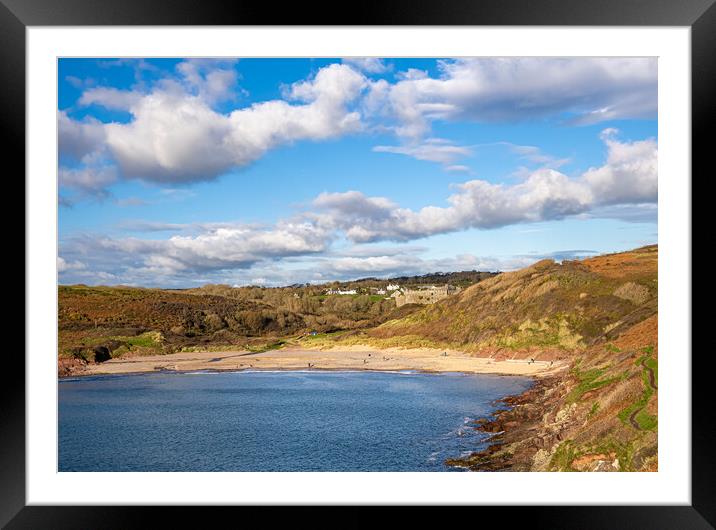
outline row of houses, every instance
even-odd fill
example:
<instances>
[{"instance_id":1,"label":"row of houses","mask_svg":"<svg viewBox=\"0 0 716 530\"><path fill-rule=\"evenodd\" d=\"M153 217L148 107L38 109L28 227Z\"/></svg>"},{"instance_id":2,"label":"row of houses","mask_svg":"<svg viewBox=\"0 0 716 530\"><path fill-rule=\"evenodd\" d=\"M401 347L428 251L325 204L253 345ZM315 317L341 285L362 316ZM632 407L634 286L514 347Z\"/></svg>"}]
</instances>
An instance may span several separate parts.
<instances>
[{"instance_id":1,"label":"row of houses","mask_svg":"<svg viewBox=\"0 0 716 530\"><path fill-rule=\"evenodd\" d=\"M346 290L336 289L329 289L325 291L326 296L327 295L353 295L357 294L357 290L355 289Z\"/></svg>"},{"instance_id":2,"label":"row of houses","mask_svg":"<svg viewBox=\"0 0 716 530\"><path fill-rule=\"evenodd\" d=\"M396 284L388 284L385 288L373 287L368 291L372 294L381 295L385 295L389 292L395 292L401 289L400 285ZM327 289L323 294L330 295L355 295L359 292L355 289Z\"/></svg>"}]
</instances>

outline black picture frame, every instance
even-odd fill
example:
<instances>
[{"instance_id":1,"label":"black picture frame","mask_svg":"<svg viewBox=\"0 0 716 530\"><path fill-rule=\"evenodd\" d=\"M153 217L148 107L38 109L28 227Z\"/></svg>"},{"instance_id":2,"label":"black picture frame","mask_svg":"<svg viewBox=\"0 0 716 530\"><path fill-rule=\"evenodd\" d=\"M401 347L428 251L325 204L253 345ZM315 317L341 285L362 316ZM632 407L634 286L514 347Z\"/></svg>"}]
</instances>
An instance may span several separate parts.
<instances>
[{"instance_id":1,"label":"black picture frame","mask_svg":"<svg viewBox=\"0 0 716 530\"><path fill-rule=\"evenodd\" d=\"M124 0L120 2L81 0L0 0L0 68L4 89L0 99L0 114L5 134L5 158L14 162L15 175L25 173L25 31L27 26L140 25L462 25L635 26L690 26L692 41L692 174L712 175L710 135L716 121L716 0L452 0L413 2L405 0L360 3L360 9L350 10L350 19L338 9L320 12L319 6L292 2L278 8L270 3L175 0ZM536 528L716 528L716 481L714 415L708 392L713 372L713 353L693 351L683 353L692 357L692 504L688 506L532 506L478 507L481 514L497 515L501 521L523 519ZM25 360L19 355L5 355L2 362L6 380L0 388L0 525L10 528L125 528L146 526L151 515L160 516L165 526L179 520L185 524L200 516L206 524L206 508L171 507L25 506Z\"/></svg>"}]
</instances>

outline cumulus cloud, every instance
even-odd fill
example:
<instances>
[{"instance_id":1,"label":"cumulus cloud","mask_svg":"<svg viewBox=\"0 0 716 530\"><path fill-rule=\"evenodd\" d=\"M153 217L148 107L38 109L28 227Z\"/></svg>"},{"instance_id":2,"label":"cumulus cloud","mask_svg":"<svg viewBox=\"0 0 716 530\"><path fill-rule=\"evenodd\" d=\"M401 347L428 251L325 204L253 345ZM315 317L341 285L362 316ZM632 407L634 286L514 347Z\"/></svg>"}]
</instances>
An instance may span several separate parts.
<instances>
[{"instance_id":1,"label":"cumulus cloud","mask_svg":"<svg viewBox=\"0 0 716 530\"><path fill-rule=\"evenodd\" d=\"M203 100L211 104L229 100L235 100L238 92L237 87L238 76L234 66L238 63L238 59L224 59L196 58L182 61L176 67L182 78L187 91L198 96Z\"/></svg>"},{"instance_id":2,"label":"cumulus cloud","mask_svg":"<svg viewBox=\"0 0 716 530\"><path fill-rule=\"evenodd\" d=\"M69 155L78 160L87 155L99 149L103 144L105 140L105 132L102 123L92 117L88 117L81 121L73 120L69 117L65 111L58 111L58 145L60 153Z\"/></svg>"},{"instance_id":3,"label":"cumulus cloud","mask_svg":"<svg viewBox=\"0 0 716 530\"><path fill-rule=\"evenodd\" d=\"M609 149L606 164L597 168L591 168L584 174L583 179L589 186L601 204L615 204L628 202L637 203L656 201L658 184L657 180L658 168L657 145L654 139L630 142L619 142L616 138L617 131L613 129L608 129L601 135Z\"/></svg>"},{"instance_id":4,"label":"cumulus cloud","mask_svg":"<svg viewBox=\"0 0 716 530\"><path fill-rule=\"evenodd\" d=\"M120 177L163 183L205 181L252 163L276 147L304 140L320 140L365 131L392 132L402 141L398 146L378 145L375 151L399 154L439 163L448 171L469 171L457 160L470 155L472 149L429 137L435 120L493 122L555 117L573 124L593 123L605 119L652 117L656 111L656 58L477 58L440 61L440 74L434 78L424 71L412 69L396 73L394 83L384 79L370 80L364 74L384 72L388 66L378 58L348 58L322 68L312 77L283 88L283 98L257 103L225 113L216 108L217 103L235 100L241 92L234 59L189 59L179 63L173 76L154 80L150 87L141 75L132 91L106 87L91 87L84 91L78 102L79 106L97 105L130 113L129 122L103 124L91 118L72 120L65 111L58 114L61 152L79 159L96 150L105 150L118 166ZM153 65L140 61L133 63L139 74ZM536 160L541 153L524 150L523 156ZM594 175L593 179L609 180L609 175Z\"/></svg>"},{"instance_id":5,"label":"cumulus cloud","mask_svg":"<svg viewBox=\"0 0 716 530\"><path fill-rule=\"evenodd\" d=\"M183 224L136 221L122 228L149 232L176 231L181 233L164 240L133 238L82 237L63 243L63 258L68 262L80 261L91 265L91 269L131 278L178 277L184 275L246 269L268 262L308 256L330 258L333 271L345 275L372 272L409 271L411 266L419 264L414 252L401 245L392 252L372 243L382 241L404 242L472 228L489 229L515 224L555 220L571 216L609 217L642 222L653 220L656 214L657 146L654 140L620 142L615 131L607 131L602 137L607 151L605 163L573 178L551 168L537 168L520 182L509 185L474 179L456 185L445 206L430 205L417 210L405 208L385 197L370 197L358 191L325 192L318 195L307 210L269 226L223 223ZM351 241L364 251L335 255L330 252L332 242L342 238ZM458 267L458 262L431 262L425 265L431 271ZM73 185L82 186L84 181L80 170L64 176ZM474 268L489 268L487 262L475 262Z\"/></svg>"},{"instance_id":6,"label":"cumulus cloud","mask_svg":"<svg viewBox=\"0 0 716 530\"><path fill-rule=\"evenodd\" d=\"M378 74L387 72L390 68L384 61L383 59L374 57L351 57L351 58L342 58L343 63L349 64L356 69L369 74Z\"/></svg>"},{"instance_id":7,"label":"cumulus cloud","mask_svg":"<svg viewBox=\"0 0 716 530\"><path fill-rule=\"evenodd\" d=\"M116 168L110 166L96 167L89 166L78 168L70 168L60 167L58 173L60 187L71 188L79 192L82 196L98 198L104 198L108 195L107 188L109 186L117 180L117 175Z\"/></svg>"},{"instance_id":8,"label":"cumulus cloud","mask_svg":"<svg viewBox=\"0 0 716 530\"><path fill-rule=\"evenodd\" d=\"M157 89L134 100L124 99L133 118L129 123L112 123L105 125L107 146L126 177L158 182L191 182L212 179L232 168L244 166L258 159L267 151L279 145L307 139L320 140L361 130L360 114L347 107L360 93L365 83L365 77L344 65L334 64L320 70L313 79L294 84L287 90L287 98L301 103L293 104L283 100L274 100L256 104L225 114L215 111L201 94L191 95L183 91Z\"/></svg>"},{"instance_id":9,"label":"cumulus cloud","mask_svg":"<svg viewBox=\"0 0 716 530\"><path fill-rule=\"evenodd\" d=\"M501 271L516 269L537 261L541 257L529 256L503 257L482 257L466 253L447 258L432 259L419 256L425 249L411 246L385 247L370 245L357 245L336 254L326 253L287 259L294 262L289 269L271 258L242 263L242 267L225 267L226 263L199 268L189 268L185 257L178 261L175 256L159 253L155 247L149 255L140 256L132 253L147 248L136 240L97 240L86 238L76 240L64 251L72 255L82 251L91 255L92 268L65 266L66 260L62 257L58 262L62 282L81 282L94 284L109 283L173 287L185 287L189 284L215 283L278 286L302 282L320 282L355 279L368 276L383 277L464 270Z\"/></svg>"},{"instance_id":10,"label":"cumulus cloud","mask_svg":"<svg viewBox=\"0 0 716 530\"><path fill-rule=\"evenodd\" d=\"M73 271L82 270L86 268L85 264L79 261L75 261L69 262L61 257L57 257L57 268L59 273L63 273L69 271Z\"/></svg>"},{"instance_id":11,"label":"cumulus cloud","mask_svg":"<svg viewBox=\"0 0 716 530\"><path fill-rule=\"evenodd\" d=\"M441 62L441 76L434 78L422 72L411 72L392 86L380 85L375 96L390 108L398 123L396 131L400 136L414 138L426 135L433 120L469 120L481 122L513 122L571 113L570 121L574 124L588 124L613 119L654 117L657 110L657 62L655 58L470 58Z\"/></svg>"},{"instance_id":12,"label":"cumulus cloud","mask_svg":"<svg viewBox=\"0 0 716 530\"><path fill-rule=\"evenodd\" d=\"M511 186L490 183L482 180L473 180L457 185L458 192L448 197L449 207L427 206L417 211L392 206L387 199L376 197L367 197L358 192L332 193L329 200L317 200L314 206L327 209L332 213L336 226L343 230L348 238L356 242L369 242L383 240L404 241L471 228L494 228L516 223L557 219L587 211L592 201L591 191L582 183L576 182L554 170L545 169L534 172L525 182Z\"/></svg>"},{"instance_id":13,"label":"cumulus cloud","mask_svg":"<svg viewBox=\"0 0 716 530\"><path fill-rule=\"evenodd\" d=\"M128 276L136 279L143 277L151 278L153 274L160 277L248 268L260 261L295 256L303 256L325 251L331 240L331 236L317 226L306 222L285 220L272 227L262 227L250 225L238 225L209 228L197 235L176 235L165 240L152 240L133 237L121 238L98 237L87 235L75 237L62 243L63 263L79 259L92 264L95 270L105 270L119 276ZM172 228L181 228L177 224Z\"/></svg>"},{"instance_id":14,"label":"cumulus cloud","mask_svg":"<svg viewBox=\"0 0 716 530\"><path fill-rule=\"evenodd\" d=\"M135 105L139 102L142 96L140 93L131 91L105 87L98 87L84 91L80 97L78 103L82 106L98 105L111 110L129 111Z\"/></svg>"},{"instance_id":15,"label":"cumulus cloud","mask_svg":"<svg viewBox=\"0 0 716 530\"><path fill-rule=\"evenodd\" d=\"M341 230L354 242L370 242L382 240L404 241L471 228L496 228L512 224L553 220L588 212L594 208L617 204L637 204L655 202L657 198L657 146L654 140L631 142L619 142L613 130L602 136L607 148L607 160L603 166L592 168L577 178L572 178L554 169L543 167L529 173L522 182L513 185L495 184L482 180L471 180L456 186L457 192L447 198L449 207L427 206L417 211L399 207L384 197L368 197L357 191L323 194L314 201L314 206L328 212L328 217L337 229Z\"/></svg>"}]
</instances>

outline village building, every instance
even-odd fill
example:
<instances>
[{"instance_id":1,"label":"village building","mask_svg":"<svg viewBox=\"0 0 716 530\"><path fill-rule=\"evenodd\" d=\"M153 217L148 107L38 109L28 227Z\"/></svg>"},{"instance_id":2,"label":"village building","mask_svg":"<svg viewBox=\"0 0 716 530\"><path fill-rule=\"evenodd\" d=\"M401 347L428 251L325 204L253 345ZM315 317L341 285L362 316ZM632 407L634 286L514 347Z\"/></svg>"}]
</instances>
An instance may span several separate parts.
<instances>
[{"instance_id":1,"label":"village building","mask_svg":"<svg viewBox=\"0 0 716 530\"><path fill-rule=\"evenodd\" d=\"M327 295L353 295L357 294L357 290L353 289L349 290L333 289L329 289L325 291L326 296Z\"/></svg>"},{"instance_id":2,"label":"village building","mask_svg":"<svg viewBox=\"0 0 716 530\"><path fill-rule=\"evenodd\" d=\"M413 289L406 289L401 292L397 290L392 296L396 302L397 307L407 304L432 304L460 291L459 287L447 284L442 286L429 286Z\"/></svg>"}]
</instances>

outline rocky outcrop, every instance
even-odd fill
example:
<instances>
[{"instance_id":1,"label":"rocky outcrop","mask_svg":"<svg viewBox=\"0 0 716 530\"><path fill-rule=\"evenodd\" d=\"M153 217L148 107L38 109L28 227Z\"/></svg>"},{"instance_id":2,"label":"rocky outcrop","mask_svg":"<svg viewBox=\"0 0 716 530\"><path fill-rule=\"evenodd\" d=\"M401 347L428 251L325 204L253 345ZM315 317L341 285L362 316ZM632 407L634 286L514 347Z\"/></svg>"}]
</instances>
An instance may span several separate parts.
<instances>
[{"instance_id":1,"label":"rocky outcrop","mask_svg":"<svg viewBox=\"0 0 716 530\"><path fill-rule=\"evenodd\" d=\"M594 345L577 358L569 371L538 381L525 393L500 400L496 414L475 423L477 429L490 435L490 446L465 458L448 461L450 465L465 467L477 471L592 471L603 472L626 471L656 471L658 467L657 419L658 413L657 319L656 315L627 330L612 343Z\"/></svg>"}]
</instances>

